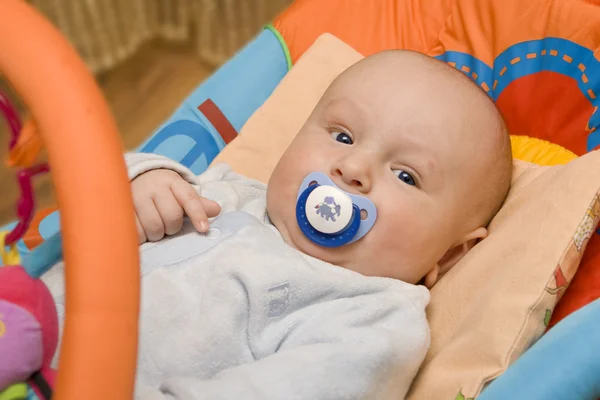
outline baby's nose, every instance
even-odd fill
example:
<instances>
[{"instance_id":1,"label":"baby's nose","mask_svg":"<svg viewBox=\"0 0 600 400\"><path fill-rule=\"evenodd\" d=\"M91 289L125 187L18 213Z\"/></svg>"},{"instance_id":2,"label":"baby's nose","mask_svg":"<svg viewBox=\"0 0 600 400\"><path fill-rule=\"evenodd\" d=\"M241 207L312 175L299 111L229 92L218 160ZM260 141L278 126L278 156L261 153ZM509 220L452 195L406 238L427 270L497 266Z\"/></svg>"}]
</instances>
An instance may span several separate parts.
<instances>
[{"instance_id":1,"label":"baby's nose","mask_svg":"<svg viewBox=\"0 0 600 400\"><path fill-rule=\"evenodd\" d=\"M362 193L370 192L371 188L371 180L367 168L356 163L347 163L349 164L333 166L332 173L333 177L340 179L348 186Z\"/></svg>"}]
</instances>

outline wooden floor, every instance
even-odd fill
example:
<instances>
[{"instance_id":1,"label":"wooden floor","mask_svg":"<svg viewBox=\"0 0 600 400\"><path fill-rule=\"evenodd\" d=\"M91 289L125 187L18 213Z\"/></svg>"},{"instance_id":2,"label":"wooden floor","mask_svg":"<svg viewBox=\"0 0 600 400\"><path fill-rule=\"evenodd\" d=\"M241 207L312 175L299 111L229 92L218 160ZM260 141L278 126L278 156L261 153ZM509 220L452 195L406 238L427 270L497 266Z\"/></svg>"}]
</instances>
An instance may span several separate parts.
<instances>
[{"instance_id":1,"label":"wooden floor","mask_svg":"<svg viewBox=\"0 0 600 400\"><path fill-rule=\"evenodd\" d=\"M159 42L153 42L142 48L134 57L98 79L116 119L126 149L136 148L161 122L165 120L187 95L200 83L211 74L212 69L200 63L190 47L175 47ZM19 192L14 180L14 172L4 167L0 165L0 225L15 219L14 210ZM55 204L52 185L47 175L36 180L37 209ZM3 121L0 124L0 160L5 160L8 142L7 128ZM7 87L2 83L1 88Z\"/></svg>"}]
</instances>

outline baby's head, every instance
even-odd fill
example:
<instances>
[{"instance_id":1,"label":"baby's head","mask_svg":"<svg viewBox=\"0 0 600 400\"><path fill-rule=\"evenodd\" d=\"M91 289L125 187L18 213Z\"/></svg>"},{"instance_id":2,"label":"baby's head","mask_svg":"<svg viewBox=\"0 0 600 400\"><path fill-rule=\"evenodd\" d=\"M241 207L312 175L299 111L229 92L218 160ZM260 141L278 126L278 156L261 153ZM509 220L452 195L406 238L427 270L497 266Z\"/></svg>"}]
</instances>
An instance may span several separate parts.
<instances>
[{"instance_id":1,"label":"baby's head","mask_svg":"<svg viewBox=\"0 0 600 400\"><path fill-rule=\"evenodd\" d=\"M307 254L365 275L395 278L411 283L424 282L429 288L478 241L487 235L486 226L501 207L510 186L512 163L509 137L499 113L487 95L462 73L435 59L410 51L387 51L364 59L348 69L332 83L276 167L269 182L267 198L269 216L289 244ZM301 183L308 174L316 171L327 174L340 189L369 198L377 209L377 221L370 231L357 242L335 248L322 247L309 240L300 230L296 217L296 200Z\"/></svg>"}]
</instances>

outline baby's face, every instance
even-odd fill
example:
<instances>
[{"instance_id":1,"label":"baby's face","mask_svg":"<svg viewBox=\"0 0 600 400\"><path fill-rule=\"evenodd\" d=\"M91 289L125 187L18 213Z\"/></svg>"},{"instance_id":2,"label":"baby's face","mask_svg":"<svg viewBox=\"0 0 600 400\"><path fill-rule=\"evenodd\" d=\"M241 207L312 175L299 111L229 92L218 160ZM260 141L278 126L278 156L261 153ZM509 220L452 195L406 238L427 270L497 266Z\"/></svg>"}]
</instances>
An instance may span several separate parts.
<instances>
[{"instance_id":1,"label":"baby's face","mask_svg":"<svg viewBox=\"0 0 600 400\"><path fill-rule=\"evenodd\" d=\"M383 73L359 67L331 86L276 167L268 186L268 210L271 219L289 244L306 254L369 276L389 277L416 284L431 270L446 252L471 233L461 221L464 208L463 200L468 194L473 181L470 164L475 157L472 144L460 142L466 139L461 133L465 118L470 118L471 110L467 110L456 95L449 98L434 87L435 82L425 83L426 76L413 75L390 82ZM363 238L351 244L332 249L319 246L308 239L299 229L295 212L298 190L304 178L314 171L325 173L343 190L369 198L377 208L378 216L375 225Z\"/></svg>"}]
</instances>

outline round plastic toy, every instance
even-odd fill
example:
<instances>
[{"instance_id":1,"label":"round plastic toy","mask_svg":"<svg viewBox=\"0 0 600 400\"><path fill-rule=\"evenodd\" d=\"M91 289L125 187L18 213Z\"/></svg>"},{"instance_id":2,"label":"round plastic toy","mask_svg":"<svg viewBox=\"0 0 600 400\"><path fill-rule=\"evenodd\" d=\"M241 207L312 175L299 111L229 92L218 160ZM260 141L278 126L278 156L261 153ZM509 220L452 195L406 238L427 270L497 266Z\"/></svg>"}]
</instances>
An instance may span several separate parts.
<instances>
[{"instance_id":1,"label":"round plastic toy","mask_svg":"<svg viewBox=\"0 0 600 400\"><path fill-rule=\"evenodd\" d=\"M139 264L133 207L119 135L108 108L94 80L76 53L57 30L26 2L19 0L5 0L0 15L0 72L22 98L30 110L46 148L61 216L66 276L66 316L54 400L69 400L132 399L137 349L137 326L139 307ZM2 337L8 338L17 325L2 316ZM23 328L36 322L16 313L13 321ZM17 40L18 34L25 34L28 40ZM28 362L34 364L40 361L32 357Z\"/></svg>"}]
</instances>

